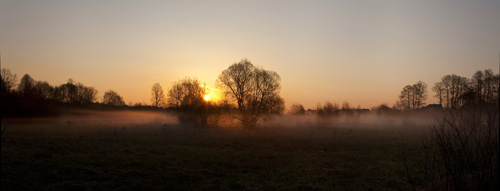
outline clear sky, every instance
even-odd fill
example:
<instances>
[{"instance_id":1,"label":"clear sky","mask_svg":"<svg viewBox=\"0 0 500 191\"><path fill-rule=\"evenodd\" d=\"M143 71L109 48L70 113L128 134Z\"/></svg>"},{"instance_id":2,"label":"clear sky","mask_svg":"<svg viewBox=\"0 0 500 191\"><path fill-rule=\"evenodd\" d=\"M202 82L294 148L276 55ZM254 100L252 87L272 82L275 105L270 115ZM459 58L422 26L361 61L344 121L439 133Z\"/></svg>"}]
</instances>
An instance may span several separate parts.
<instances>
[{"instance_id":1,"label":"clear sky","mask_svg":"<svg viewBox=\"0 0 500 191\"><path fill-rule=\"evenodd\" d=\"M28 72L35 80L45 80L54 86L64 83L70 78L98 89L100 98L106 90L113 89L123 96L126 102L149 102L151 86L157 82L167 89L172 82L188 76L195 77L213 87L218 75L231 64L245 58L249 59L253 64L278 73L283 81L281 93L287 104L301 103L307 108L313 108L317 103L327 101L340 103L347 101L352 105L368 108L383 103L393 104L404 86L421 80L429 85L429 103L435 103L430 87L444 75L453 73L470 78L475 71L490 68L499 73L500 32L500 0L423 0L291 1L241 1L237 0L217 1L167 1L87 0L83 1L53 0L0 0L0 50L3 68L8 68L20 77Z\"/></svg>"}]
</instances>

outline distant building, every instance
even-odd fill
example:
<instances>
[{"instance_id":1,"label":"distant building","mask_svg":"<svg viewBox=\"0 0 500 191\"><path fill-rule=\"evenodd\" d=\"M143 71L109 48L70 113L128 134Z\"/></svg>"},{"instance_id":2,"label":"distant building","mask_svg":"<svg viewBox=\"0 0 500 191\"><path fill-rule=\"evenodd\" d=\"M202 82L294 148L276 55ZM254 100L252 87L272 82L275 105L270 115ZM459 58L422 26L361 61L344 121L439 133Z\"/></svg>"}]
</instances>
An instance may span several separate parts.
<instances>
[{"instance_id":1,"label":"distant building","mask_svg":"<svg viewBox=\"0 0 500 191\"><path fill-rule=\"evenodd\" d=\"M306 110L306 114L316 114L316 110L313 110L309 108L309 109Z\"/></svg>"}]
</instances>

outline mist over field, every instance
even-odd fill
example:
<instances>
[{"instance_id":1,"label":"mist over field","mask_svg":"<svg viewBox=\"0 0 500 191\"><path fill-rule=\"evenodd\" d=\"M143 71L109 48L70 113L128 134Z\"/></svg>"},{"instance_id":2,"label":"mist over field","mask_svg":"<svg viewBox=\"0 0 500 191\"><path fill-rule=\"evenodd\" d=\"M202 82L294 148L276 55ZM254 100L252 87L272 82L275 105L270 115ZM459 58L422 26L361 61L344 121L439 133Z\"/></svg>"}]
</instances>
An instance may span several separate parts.
<instances>
[{"instance_id":1,"label":"mist over field","mask_svg":"<svg viewBox=\"0 0 500 191\"><path fill-rule=\"evenodd\" d=\"M120 1L0 0L0 65L1 191L34 190L88 191L99 190L135 191L140 190L176 190L315 191L404 190L421 191L500 191L499 171L500 135L500 67L499 36L500 0L444 1L355 0L299 1L295 0L251 1L212 0L208 1Z\"/></svg>"},{"instance_id":2,"label":"mist over field","mask_svg":"<svg viewBox=\"0 0 500 191\"><path fill-rule=\"evenodd\" d=\"M290 115L276 116L268 120L263 120L258 123L262 126L274 126L286 128L304 128L325 127L333 128L334 127L372 128L378 128L401 127L409 125L421 127L428 127L436 121L441 114L438 111L433 113L425 113L403 114L378 114L374 113L360 114L349 116L339 116L328 118L322 118L315 115Z\"/></svg>"},{"instance_id":3,"label":"mist over field","mask_svg":"<svg viewBox=\"0 0 500 191\"><path fill-rule=\"evenodd\" d=\"M196 78L187 77L173 83L166 94L161 84L155 83L151 89L151 104L127 104L118 92L111 90L106 91L101 101L97 101L97 90L70 79L67 83L54 87L46 82L33 80L28 74L23 76L17 88L13 89L17 76L2 68L2 156L2 190L165 190L424 190L498 190L498 167L498 96L500 92L500 76L491 70L476 71L471 79L453 74L445 76L431 87L440 104L427 104L427 84L421 81L404 86L395 104L391 107L384 103L370 109L352 107L346 100L340 105L334 102L318 103L315 109L306 110L302 104L293 104L287 108L281 94L281 79L277 72L255 66L248 59L243 59L221 72L216 82L221 94L215 94Z\"/></svg>"},{"instance_id":4,"label":"mist over field","mask_svg":"<svg viewBox=\"0 0 500 191\"><path fill-rule=\"evenodd\" d=\"M402 128L400 129L410 128L427 129L439 119L442 115L441 111L433 112L421 112L405 113L379 114L374 112L359 114L334 116L325 118L313 114L297 115L275 115L259 120L256 129L261 130L266 130L272 128L280 128L280 130L295 129L336 128ZM144 125L154 125L159 127L166 126L173 127L196 128L189 125L179 123L178 119L178 115L173 112L155 111L101 111L81 109L68 109L60 115L55 117L15 118L10 118L4 119L7 124L13 123L28 124L45 123L63 126L88 127L108 127L110 128L128 126L135 126L140 127ZM236 120L228 116L219 122L218 127L210 127L217 129L238 129L242 130L241 124Z\"/></svg>"}]
</instances>

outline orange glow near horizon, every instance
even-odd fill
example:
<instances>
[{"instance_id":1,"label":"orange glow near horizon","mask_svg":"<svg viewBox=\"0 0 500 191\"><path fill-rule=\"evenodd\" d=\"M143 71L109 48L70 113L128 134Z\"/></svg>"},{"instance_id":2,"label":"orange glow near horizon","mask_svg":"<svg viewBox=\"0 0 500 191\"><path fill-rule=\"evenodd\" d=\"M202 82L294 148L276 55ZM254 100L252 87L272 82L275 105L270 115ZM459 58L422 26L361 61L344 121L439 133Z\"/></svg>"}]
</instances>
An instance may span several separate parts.
<instances>
[{"instance_id":1,"label":"orange glow near horizon","mask_svg":"<svg viewBox=\"0 0 500 191\"><path fill-rule=\"evenodd\" d=\"M167 93L172 83L185 77L197 78L209 96L210 103L225 100L224 92L216 88L215 84L218 76L232 64L246 58L258 67L278 73L281 79L281 94L287 107L293 104L302 104L307 110L327 101L340 104L347 101L353 107L370 108L385 103L391 106L395 103L402 88L421 80L428 85L428 104L439 102L430 88L446 74L455 74L469 78L478 70L492 69L496 74L500 70L498 65L500 1L371 1L321 1L307 2L294 0L281 2L253 1L214 1L201 2L181 1L136 1L120 3L109 1L81 1L70 3L61 3L57 1L0 1L0 21L1 67L9 69L19 78L28 73L34 80L45 81L54 86L62 85L70 78L87 86L95 87L98 91L97 101L101 101L104 92L111 89L121 95L127 104L141 103L150 105L151 85L159 83Z\"/></svg>"}]
</instances>

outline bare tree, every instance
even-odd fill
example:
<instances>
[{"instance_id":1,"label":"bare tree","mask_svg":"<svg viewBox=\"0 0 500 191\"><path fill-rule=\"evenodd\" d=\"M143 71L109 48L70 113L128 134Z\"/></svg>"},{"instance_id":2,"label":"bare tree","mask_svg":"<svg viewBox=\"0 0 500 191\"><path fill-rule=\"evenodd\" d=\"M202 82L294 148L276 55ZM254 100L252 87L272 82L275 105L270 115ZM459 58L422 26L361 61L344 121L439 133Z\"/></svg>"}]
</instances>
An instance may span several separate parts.
<instances>
[{"instance_id":1,"label":"bare tree","mask_svg":"<svg viewBox=\"0 0 500 191\"><path fill-rule=\"evenodd\" d=\"M405 110L416 109L417 109L424 105L427 98L427 86L424 82L420 81L419 81L414 84L405 86L401 92L401 93L399 97L399 104L403 105Z\"/></svg>"},{"instance_id":2,"label":"bare tree","mask_svg":"<svg viewBox=\"0 0 500 191\"><path fill-rule=\"evenodd\" d=\"M441 78L441 82L438 82L440 87L439 92L433 89L436 93L436 96L442 96L442 102L447 104L445 104L447 108L459 108L463 106L468 98L467 94L471 93L471 89L470 87L473 82L465 77L460 76L458 75L453 74L447 75ZM484 87L486 87L486 83L484 83ZM480 75L479 73L474 75ZM442 95L437 94L439 93Z\"/></svg>"},{"instance_id":3,"label":"bare tree","mask_svg":"<svg viewBox=\"0 0 500 191\"><path fill-rule=\"evenodd\" d=\"M472 77L471 86L472 86L475 93L475 97L477 101L482 102L484 99L484 91L485 87L484 86L485 80L485 76L483 72L479 70L475 72Z\"/></svg>"},{"instance_id":4,"label":"bare tree","mask_svg":"<svg viewBox=\"0 0 500 191\"><path fill-rule=\"evenodd\" d=\"M55 88L54 92L54 96L59 102L68 103L72 104L77 102L77 93L78 89L76 85L74 84L74 80L70 79L68 79L67 83L61 85Z\"/></svg>"},{"instance_id":5,"label":"bare tree","mask_svg":"<svg viewBox=\"0 0 500 191\"><path fill-rule=\"evenodd\" d=\"M9 69L2 68L1 71L0 76L1 74L1 91L2 95L4 95L10 93L15 86L17 81L17 77L16 75L11 73Z\"/></svg>"},{"instance_id":6,"label":"bare tree","mask_svg":"<svg viewBox=\"0 0 500 191\"><path fill-rule=\"evenodd\" d=\"M452 73L450 80L450 104L451 108L458 108L462 107L465 102L464 97L463 95L467 92L469 83L468 79L465 77L460 76L453 74Z\"/></svg>"},{"instance_id":7,"label":"bare tree","mask_svg":"<svg viewBox=\"0 0 500 191\"><path fill-rule=\"evenodd\" d=\"M173 83L171 88L168 93L168 103L169 107L177 108L176 109L179 114L179 121L183 123L187 123L192 124L196 126L204 126L207 124L208 114L208 108L209 104L203 98L206 92L205 88L201 86L201 83L196 79L189 78L185 78L185 79L177 81Z\"/></svg>"},{"instance_id":8,"label":"bare tree","mask_svg":"<svg viewBox=\"0 0 500 191\"><path fill-rule=\"evenodd\" d=\"M482 99L486 100L490 100L492 97L492 92L494 91L492 87L493 87L493 77L494 75L492 70L490 69L484 71L484 93L483 91L484 98Z\"/></svg>"},{"instance_id":9,"label":"bare tree","mask_svg":"<svg viewBox=\"0 0 500 191\"><path fill-rule=\"evenodd\" d=\"M305 110L302 104L293 104L290 108L288 112L289 114L294 115L303 115L305 114Z\"/></svg>"},{"instance_id":10,"label":"bare tree","mask_svg":"<svg viewBox=\"0 0 500 191\"><path fill-rule=\"evenodd\" d=\"M42 99L46 100L50 100L53 98L54 92L54 87L53 87L45 81L39 81L35 84L34 88L37 96L41 98Z\"/></svg>"},{"instance_id":11,"label":"bare tree","mask_svg":"<svg viewBox=\"0 0 500 191\"><path fill-rule=\"evenodd\" d=\"M179 109L183 98L183 90L182 83L176 82L175 81L172 85L172 86L168 92L167 101L168 106L171 107L178 109Z\"/></svg>"},{"instance_id":12,"label":"bare tree","mask_svg":"<svg viewBox=\"0 0 500 191\"><path fill-rule=\"evenodd\" d=\"M449 108L451 107L451 105L452 89L451 91L452 84L451 75L446 75L441 78L442 81L441 81L443 85L443 89L445 94L444 95L446 103L446 107Z\"/></svg>"},{"instance_id":13,"label":"bare tree","mask_svg":"<svg viewBox=\"0 0 500 191\"><path fill-rule=\"evenodd\" d=\"M165 95L163 89L159 83L156 83L152 86L151 99L153 106L157 107L162 106L165 102Z\"/></svg>"},{"instance_id":14,"label":"bare tree","mask_svg":"<svg viewBox=\"0 0 500 191\"><path fill-rule=\"evenodd\" d=\"M347 101L344 101L342 104L342 108L340 108L344 111L347 111L352 109L350 105Z\"/></svg>"},{"instance_id":15,"label":"bare tree","mask_svg":"<svg viewBox=\"0 0 500 191\"><path fill-rule=\"evenodd\" d=\"M493 95L492 100L494 104L498 104L500 100L500 74L496 74L493 79L494 81L492 89L493 89Z\"/></svg>"},{"instance_id":16,"label":"bare tree","mask_svg":"<svg viewBox=\"0 0 500 191\"><path fill-rule=\"evenodd\" d=\"M284 102L280 95L280 76L275 72L254 67L250 61L244 59L239 62L232 65L221 73L217 79L216 84L225 94L230 100L237 103L238 114L234 116L237 119L246 127L253 127L261 116L265 114L276 113L281 113L284 108Z\"/></svg>"},{"instance_id":17,"label":"bare tree","mask_svg":"<svg viewBox=\"0 0 500 191\"><path fill-rule=\"evenodd\" d=\"M93 87L90 87L86 86L79 82L76 83L73 79L70 78L66 83L56 87L52 90L53 94L52 98L58 101L63 103L74 104L87 104L95 102L97 99L97 95L98 91Z\"/></svg>"},{"instance_id":18,"label":"bare tree","mask_svg":"<svg viewBox=\"0 0 500 191\"><path fill-rule=\"evenodd\" d=\"M497 101L498 101L498 97L494 96L496 95L497 88L495 88L499 86L498 82L499 83L496 79L498 75L499 74L495 75L491 69L488 69L484 71L484 83L483 96L483 100L493 103Z\"/></svg>"},{"instance_id":19,"label":"bare tree","mask_svg":"<svg viewBox=\"0 0 500 191\"><path fill-rule=\"evenodd\" d=\"M105 92L103 98L103 104L111 105L116 106L121 106L125 105L125 102L124 102L122 97L119 94L112 90L109 90Z\"/></svg>"},{"instance_id":20,"label":"bare tree","mask_svg":"<svg viewBox=\"0 0 500 191\"><path fill-rule=\"evenodd\" d=\"M427 84L421 81L419 81L413 85L413 91L414 99L413 108L419 108L424 105L427 98Z\"/></svg>"},{"instance_id":21,"label":"bare tree","mask_svg":"<svg viewBox=\"0 0 500 191\"><path fill-rule=\"evenodd\" d=\"M400 94L399 99L399 103L407 110L412 109L413 103L413 87L410 85L408 85L404 87Z\"/></svg>"},{"instance_id":22,"label":"bare tree","mask_svg":"<svg viewBox=\"0 0 500 191\"><path fill-rule=\"evenodd\" d=\"M97 99L97 95L98 91L93 87L84 86L82 83L77 83L76 88L77 86L77 96L76 103L83 104L87 104L95 102Z\"/></svg>"},{"instance_id":23,"label":"bare tree","mask_svg":"<svg viewBox=\"0 0 500 191\"><path fill-rule=\"evenodd\" d=\"M326 118L331 117L335 115L338 115L340 108L339 110L339 105L336 103L332 103L328 101L326 101L323 107L320 103L319 105L318 103L316 111L317 109L317 112L316 113L318 117L322 117Z\"/></svg>"},{"instance_id":24,"label":"bare tree","mask_svg":"<svg viewBox=\"0 0 500 191\"><path fill-rule=\"evenodd\" d=\"M174 108L179 109L190 107L194 104L199 102L201 103L205 94L205 89L202 87L200 82L196 79L188 78L177 81L173 83L171 88L168 93L168 97L167 101L169 106Z\"/></svg>"},{"instance_id":25,"label":"bare tree","mask_svg":"<svg viewBox=\"0 0 500 191\"><path fill-rule=\"evenodd\" d=\"M18 91L22 94L20 95L27 96L33 96L35 92L34 91L35 81L29 74L25 74L21 79L19 84L18 87Z\"/></svg>"},{"instance_id":26,"label":"bare tree","mask_svg":"<svg viewBox=\"0 0 500 191\"><path fill-rule=\"evenodd\" d=\"M439 82L435 83L435 84L432 89L436 94L437 95L433 96L439 99L439 104L442 105L443 105L443 101L445 94L445 90L446 92L445 86L443 82Z\"/></svg>"}]
</instances>

